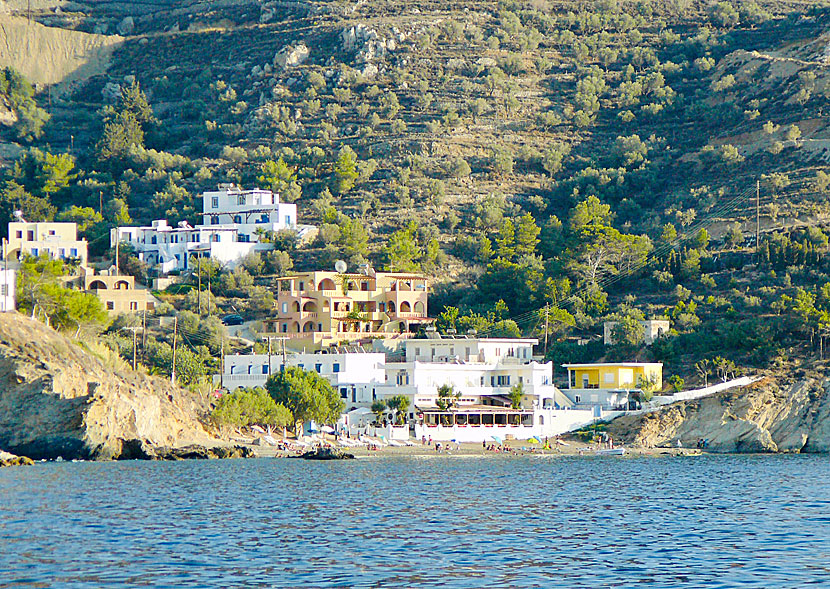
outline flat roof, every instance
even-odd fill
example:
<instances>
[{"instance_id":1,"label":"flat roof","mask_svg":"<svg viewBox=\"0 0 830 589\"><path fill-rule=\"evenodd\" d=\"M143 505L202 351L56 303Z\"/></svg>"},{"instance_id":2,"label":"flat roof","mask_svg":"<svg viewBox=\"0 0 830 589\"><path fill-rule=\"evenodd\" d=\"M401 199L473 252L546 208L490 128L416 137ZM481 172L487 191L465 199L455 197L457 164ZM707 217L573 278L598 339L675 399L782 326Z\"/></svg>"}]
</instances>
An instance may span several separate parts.
<instances>
[{"instance_id":1,"label":"flat roof","mask_svg":"<svg viewBox=\"0 0 830 589\"><path fill-rule=\"evenodd\" d=\"M562 364L561 366L566 368L601 367L616 366L629 367L652 366L662 366L661 362L650 363L630 362L610 362L606 363L594 363L572 364Z\"/></svg>"}]
</instances>

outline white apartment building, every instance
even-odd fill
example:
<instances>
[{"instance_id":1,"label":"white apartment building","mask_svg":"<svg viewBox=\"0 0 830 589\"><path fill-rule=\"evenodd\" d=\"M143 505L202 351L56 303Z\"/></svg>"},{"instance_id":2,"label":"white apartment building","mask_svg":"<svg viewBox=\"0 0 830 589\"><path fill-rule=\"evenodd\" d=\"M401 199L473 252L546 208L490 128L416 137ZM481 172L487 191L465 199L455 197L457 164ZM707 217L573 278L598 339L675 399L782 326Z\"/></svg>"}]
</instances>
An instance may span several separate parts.
<instances>
[{"instance_id":1,"label":"white apartment building","mask_svg":"<svg viewBox=\"0 0 830 589\"><path fill-rule=\"evenodd\" d=\"M211 227L221 226L237 228L239 242L255 242L260 240L256 230L275 231L286 229L297 229L297 208L295 204L287 203L280 203L279 195L263 189L243 190L231 184L223 184L217 191L203 192L203 225Z\"/></svg>"},{"instance_id":2,"label":"white apartment building","mask_svg":"<svg viewBox=\"0 0 830 589\"><path fill-rule=\"evenodd\" d=\"M350 351L340 351L332 353L290 353L286 355L286 365L299 367L307 371L315 371L326 379L339 394L349 410L359 407L368 407L376 397L376 389L383 387L385 380L385 355L381 353ZM279 371L283 367L282 353L270 354L270 369L268 354L225 355L222 375L214 377L215 382L230 390L242 387L246 388L264 386L269 374Z\"/></svg>"},{"instance_id":3,"label":"white apartment building","mask_svg":"<svg viewBox=\"0 0 830 589\"><path fill-rule=\"evenodd\" d=\"M87 264L87 240L77 238L77 225L73 222L33 222L18 221L9 223L8 229L7 254L8 258L17 260L26 255L38 256L45 254L55 259L72 260L78 260L82 266Z\"/></svg>"},{"instance_id":4,"label":"white apartment building","mask_svg":"<svg viewBox=\"0 0 830 589\"><path fill-rule=\"evenodd\" d=\"M297 225L297 209L295 204L280 203L278 195L266 190L243 190L231 184L222 184L218 190L202 193L203 224L193 227L183 221L173 228L164 220L154 220L150 226L138 227L121 227L111 230L110 240L113 247L117 241L128 242L134 247L140 258L153 266L159 266L162 273L189 269L189 257L193 255L212 258L231 266L252 252L274 249L271 243L262 243L260 233L264 231L294 230L301 239L314 229L311 225Z\"/></svg>"},{"instance_id":5,"label":"white apartment building","mask_svg":"<svg viewBox=\"0 0 830 589\"><path fill-rule=\"evenodd\" d=\"M152 266L159 266L162 272L190 269L190 256L209 257L229 265L240 260L253 251L261 251L270 249L270 244L262 244L251 242L239 242L237 228L225 226L193 226L181 221L177 227L172 227L164 220L155 220L150 226L134 227L120 227L112 229L110 239L113 246L117 242L128 243L134 247L140 259Z\"/></svg>"},{"instance_id":6,"label":"white apartment building","mask_svg":"<svg viewBox=\"0 0 830 589\"><path fill-rule=\"evenodd\" d=\"M532 357L533 346L539 342L534 339L490 338L469 338L464 336L406 340L402 344L405 353L400 361L386 361L386 384L395 390L393 394L404 393L411 397L414 406L424 408L435 407L441 385L451 385L462 394L460 405L488 405L501 406L510 404L507 396L513 387L521 384L527 398L532 400L547 399L550 407L564 407L572 404L552 383L553 363L538 363Z\"/></svg>"},{"instance_id":7,"label":"white apartment building","mask_svg":"<svg viewBox=\"0 0 830 589\"><path fill-rule=\"evenodd\" d=\"M16 307L16 270L3 267L0 267L0 312L14 311Z\"/></svg>"}]
</instances>

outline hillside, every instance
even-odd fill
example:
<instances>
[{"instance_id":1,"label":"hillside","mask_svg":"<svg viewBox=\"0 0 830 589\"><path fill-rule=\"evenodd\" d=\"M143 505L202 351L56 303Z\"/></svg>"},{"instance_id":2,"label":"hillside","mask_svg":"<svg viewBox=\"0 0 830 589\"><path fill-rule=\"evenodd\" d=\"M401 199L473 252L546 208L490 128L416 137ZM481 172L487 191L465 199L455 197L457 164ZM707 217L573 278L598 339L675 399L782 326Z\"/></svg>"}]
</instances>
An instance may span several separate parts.
<instances>
[{"instance_id":1,"label":"hillside","mask_svg":"<svg viewBox=\"0 0 830 589\"><path fill-rule=\"evenodd\" d=\"M31 214L83 221L94 252L107 253L106 228L126 218L145 223L159 217L194 220L199 192L226 181L272 188L298 203L302 221L322 227L315 243L281 245L281 255L249 262L242 271L217 273L218 307L261 319L268 312L270 276L294 269L328 268L340 256L354 265L367 258L377 267L425 271L436 278L431 314L453 305L461 312L440 317L439 328L476 329L481 333L540 334L547 316L553 341L548 352L554 361L621 357L666 361L667 373L698 380L697 360L721 357L750 370L802 370L820 360L830 305L826 234L830 124L823 110L829 91L830 10L825 3L786 1L735 2L659 1L296 2L158 0L144 3L37 3L32 17L43 26L125 37L113 50L106 73L93 75L47 107L52 117L30 144L74 158L75 169L52 191L34 173L8 168L2 211L30 207ZM645 350L636 345L636 318L668 315L675 336ZM623 346L574 343L597 334L606 318L624 319ZM133 117L140 129L124 144L123 121ZM755 246L756 190L762 244ZM192 308L186 297L168 297L177 308ZM36 98L43 108L50 94L42 88ZM138 87L146 96L151 112L140 106ZM44 167L36 154L29 157L30 168ZM21 143L9 128L4 139Z\"/></svg>"},{"instance_id":2,"label":"hillside","mask_svg":"<svg viewBox=\"0 0 830 589\"><path fill-rule=\"evenodd\" d=\"M145 458L164 448L217 443L204 429L199 419L208 411L204 401L195 394L172 385L169 381L107 366L101 357L38 322L13 313L1 313L0 318L0 448L37 459L62 457L66 459L114 459Z\"/></svg>"}]
</instances>

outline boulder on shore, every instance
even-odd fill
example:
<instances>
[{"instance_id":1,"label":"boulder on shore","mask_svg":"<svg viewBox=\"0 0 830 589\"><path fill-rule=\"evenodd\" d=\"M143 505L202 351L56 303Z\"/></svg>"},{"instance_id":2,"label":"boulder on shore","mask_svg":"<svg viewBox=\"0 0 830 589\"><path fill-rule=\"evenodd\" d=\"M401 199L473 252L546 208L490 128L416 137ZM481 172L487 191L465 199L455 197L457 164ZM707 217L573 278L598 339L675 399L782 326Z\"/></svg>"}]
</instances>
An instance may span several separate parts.
<instances>
[{"instance_id":1,"label":"boulder on shore","mask_svg":"<svg viewBox=\"0 0 830 589\"><path fill-rule=\"evenodd\" d=\"M24 456L19 456L0 450L0 467L19 466L26 466L35 464L33 460Z\"/></svg>"},{"instance_id":2,"label":"boulder on shore","mask_svg":"<svg viewBox=\"0 0 830 589\"><path fill-rule=\"evenodd\" d=\"M15 313L1 313L0 318L0 448L36 459L79 459L92 460L157 458L158 450L191 446L213 448L223 445L205 430L200 420L209 410L207 402L194 393L174 385L167 379L132 371L110 368L95 354L83 348L76 342L36 321Z\"/></svg>"}]
</instances>

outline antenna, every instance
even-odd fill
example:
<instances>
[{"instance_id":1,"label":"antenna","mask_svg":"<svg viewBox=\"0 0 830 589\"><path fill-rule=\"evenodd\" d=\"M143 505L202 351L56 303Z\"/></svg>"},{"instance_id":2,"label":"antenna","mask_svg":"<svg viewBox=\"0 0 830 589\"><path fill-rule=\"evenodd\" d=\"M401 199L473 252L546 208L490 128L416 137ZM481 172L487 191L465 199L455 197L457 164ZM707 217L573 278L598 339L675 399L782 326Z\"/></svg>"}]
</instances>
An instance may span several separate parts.
<instances>
[{"instance_id":1,"label":"antenna","mask_svg":"<svg viewBox=\"0 0 830 589\"><path fill-rule=\"evenodd\" d=\"M343 274L342 273L346 272L348 266L347 265L345 261L341 260L337 260L335 263L335 270L339 273Z\"/></svg>"}]
</instances>

